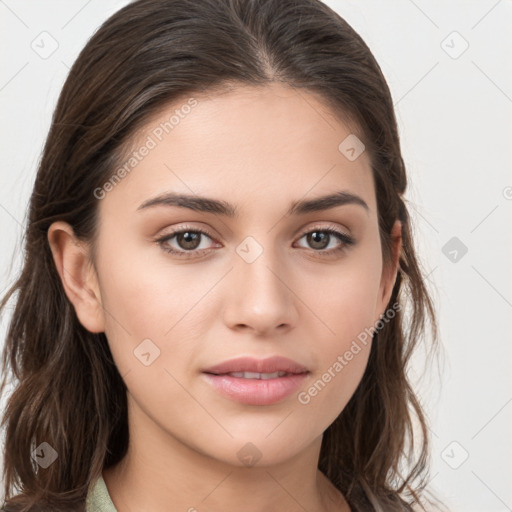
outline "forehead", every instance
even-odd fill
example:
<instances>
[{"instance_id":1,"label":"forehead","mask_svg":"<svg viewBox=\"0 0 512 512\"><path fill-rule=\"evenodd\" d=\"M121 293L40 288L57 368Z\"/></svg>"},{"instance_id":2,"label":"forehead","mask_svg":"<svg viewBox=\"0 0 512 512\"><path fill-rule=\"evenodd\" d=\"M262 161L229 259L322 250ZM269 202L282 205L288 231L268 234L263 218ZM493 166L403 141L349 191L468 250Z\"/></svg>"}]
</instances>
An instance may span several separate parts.
<instances>
[{"instance_id":1,"label":"forehead","mask_svg":"<svg viewBox=\"0 0 512 512\"><path fill-rule=\"evenodd\" d=\"M370 158L364 150L356 160L347 158L345 140L351 142L353 137L362 138L358 128L335 116L318 95L288 86L274 84L262 87L241 86L219 93L204 93L183 97L159 110L130 140L131 146L121 164L128 170L120 183L108 195L110 200L120 200L133 211L147 198L158 193L171 190L186 193L229 196L246 204L279 196L287 203L309 194L318 195L343 188L364 197L371 210L375 208Z\"/></svg>"}]
</instances>

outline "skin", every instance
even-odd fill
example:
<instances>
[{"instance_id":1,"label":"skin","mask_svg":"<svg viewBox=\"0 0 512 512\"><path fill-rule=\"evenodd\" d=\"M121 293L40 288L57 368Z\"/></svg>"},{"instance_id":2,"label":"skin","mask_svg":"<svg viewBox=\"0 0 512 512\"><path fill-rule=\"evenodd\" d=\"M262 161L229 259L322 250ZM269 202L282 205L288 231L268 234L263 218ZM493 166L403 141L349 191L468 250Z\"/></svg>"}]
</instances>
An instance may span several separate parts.
<instances>
[{"instance_id":1,"label":"skin","mask_svg":"<svg viewBox=\"0 0 512 512\"><path fill-rule=\"evenodd\" d=\"M90 332L105 332L115 361L128 389L130 443L127 456L116 466L102 473L118 512L186 510L235 511L349 511L346 500L317 468L323 432L343 410L359 383L367 363L370 347L369 343L306 405L300 403L295 393L276 404L261 406L239 404L222 396L205 382L200 370L233 357L284 355L306 366L310 372L302 390L307 390L350 346L360 332L374 325L386 311L396 277L401 241L399 220L393 228L394 259L390 268L383 268L375 192L368 153L350 162L337 147L354 130L334 116L316 95L276 84L262 88L240 87L222 94L195 96L199 103L99 203L100 219L95 268L90 262L90 246L77 240L69 224L55 221L47 235L65 291L82 323ZM144 201L169 191L212 197L235 204L240 213L236 219L167 205L137 210ZM317 212L283 216L293 201L318 197L343 189L362 198L369 208L348 204ZM159 244L155 240L184 227L208 231L213 236L203 235L191 259L165 253L164 245L186 253L188 247L178 236ZM304 234L331 227L354 238L357 242L328 257L324 253L343 244L332 235L321 249ZM132 352L147 337L160 349L160 355L147 367ZM240 257L235 249L250 235L264 250L252 264ZM168 119L180 103L162 110L133 140L138 148L157 125ZM255 465L247 467L236 454L249 441L262 455Z\"/></svg>"}]
</instances>

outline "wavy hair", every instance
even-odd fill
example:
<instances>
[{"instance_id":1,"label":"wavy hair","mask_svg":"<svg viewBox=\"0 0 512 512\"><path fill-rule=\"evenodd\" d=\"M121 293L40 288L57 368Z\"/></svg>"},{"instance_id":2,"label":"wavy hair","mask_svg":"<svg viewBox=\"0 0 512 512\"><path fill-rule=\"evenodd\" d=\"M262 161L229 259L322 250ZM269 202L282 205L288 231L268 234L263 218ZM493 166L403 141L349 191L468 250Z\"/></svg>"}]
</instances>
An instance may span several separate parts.
<instances>
[{"instance_id":1,"label":"wavy hair","mask_svg":"<svg viewBox=\"0 0 512 512\"><path fill-rule=\"evenodd\" d=\"M195 92L213 94L238 85L262 86L278 81L301 91L317 93L336 115L357 123L370 156L376 192L383 263L391 263L391 230L396 218L402 221L402 246L397 277L390 301L405 306L375 334L367 366L361 382L346 407L324 433L318 467L344 495L354 512L413 510L417 503L422 509L428 475L429 450L427 421L406 373L411 355L430 325L431 341L425 344L430 350L437 345L436 315L414 247L410 220L404 196L407 180L392 99L386 80L368 46L342 17L318 0L140 0L130 3L105 21L89 40L72 67L61 91L38 167L24 234L24 260L21 272L0 303L1 312L16 295L2 355L3 375L0 392L5 392L9 374L15 381L0 425L5 429L4 472L6 512L84 510L85 497L104 469L120 461L127 451L128 439L126 387L114 363L105 334L88 332L80 323L59 279L47 238L48 227L58 219L69 223L80 240L94 242L98 226L98 203L94 191L108 180L123 160L138 130L166 106ZM32 458L33 449L45 441L58 453L58 463L41 470Z\"/></svg>"}]
</instances>

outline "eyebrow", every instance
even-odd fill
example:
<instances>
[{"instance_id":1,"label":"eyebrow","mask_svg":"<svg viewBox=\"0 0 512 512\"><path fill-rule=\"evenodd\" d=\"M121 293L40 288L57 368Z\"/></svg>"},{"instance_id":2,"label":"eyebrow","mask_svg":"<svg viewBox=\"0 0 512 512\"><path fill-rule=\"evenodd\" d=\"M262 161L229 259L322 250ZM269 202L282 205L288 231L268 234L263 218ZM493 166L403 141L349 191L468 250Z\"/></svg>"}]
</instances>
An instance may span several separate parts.
<instances>
[{"instance_id":1,"label":"eyebrow","mask_svg":"<svg viewBox=\"0 0 512 512\"><path fill-rule=\"evenodd\" d=\"M172 206L190 209L196 211L221 215L232 218L237 217L239 213L236 206L225 201L201 196L193 195L181 194L169 192L150 199L141 204L137 209L137 211L159 206ZM304 199L293 202L285 216L294 215L302 215L307 213L327 210L335 207L352 204L361 206L368 212L369 208L366 202L360 197L347 191L337 191L335 193L312 199L304 200Z\"/></svg>"}]
</instances>

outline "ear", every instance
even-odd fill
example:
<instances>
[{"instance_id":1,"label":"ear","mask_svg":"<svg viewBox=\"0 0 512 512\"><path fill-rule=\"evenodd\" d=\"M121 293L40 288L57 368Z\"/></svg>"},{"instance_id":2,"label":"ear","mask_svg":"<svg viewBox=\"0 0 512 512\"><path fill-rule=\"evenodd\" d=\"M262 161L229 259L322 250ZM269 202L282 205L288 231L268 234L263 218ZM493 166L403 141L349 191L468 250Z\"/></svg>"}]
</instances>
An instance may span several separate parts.
<instances>
[{"instance_id":1,"label":"ear","mask_svg":"<svg viewBox=\"0 0 512 512\"><path fill-rule=\"evenodd\" d=\"M385 312L393 291L397 276L399 265L399 260L402 247L402 221L396 220L393 226L391 234L392 256L391 264L387 268L383 268L379 293L379 300L378 305L379 319Z\"/></svg>"},{"instance_id":2,"label":"ear","mask_svg":"<svg viewBox=\"0 0 512 512\"><path fill-rule=\"evenodd\" d=\"M90 259L88 246L75 237L73 229L69 224L62 221L56 221L49 227L47 236L57 270L67 297L73 305L80 323L89 331L95 333L104 332L104 315L96 272Z\"/></svg>"}]
</instances>

